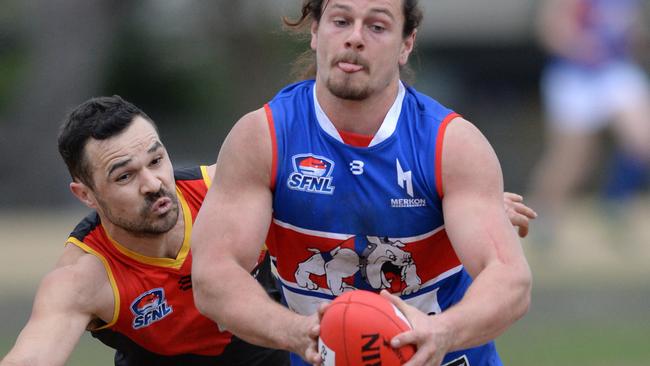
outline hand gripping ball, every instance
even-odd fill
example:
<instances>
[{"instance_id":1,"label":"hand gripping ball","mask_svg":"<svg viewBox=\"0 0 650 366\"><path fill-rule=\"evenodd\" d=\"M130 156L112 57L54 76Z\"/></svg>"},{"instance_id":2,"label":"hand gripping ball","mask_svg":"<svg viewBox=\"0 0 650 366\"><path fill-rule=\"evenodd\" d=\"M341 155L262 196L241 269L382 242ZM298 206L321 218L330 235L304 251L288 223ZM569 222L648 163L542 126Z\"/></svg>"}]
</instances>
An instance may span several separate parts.
<instances>
[{"instance_id":1,"label":"hand gripping ball","mask_svg":"<svg viewBox=\"0 0 650 366\"><path fill-rule=\"evenodd\" d=\"M335 299L324 313L320 325L319 350L323 359L323 366L394 366L401 365L410 359L415 351L415 347L411 345L405 345L396 350L390 346L390 341L394 336L412 328L406 318L390 301L375 293L361 290L347 292Z\"/></svg>"}]
</instances>

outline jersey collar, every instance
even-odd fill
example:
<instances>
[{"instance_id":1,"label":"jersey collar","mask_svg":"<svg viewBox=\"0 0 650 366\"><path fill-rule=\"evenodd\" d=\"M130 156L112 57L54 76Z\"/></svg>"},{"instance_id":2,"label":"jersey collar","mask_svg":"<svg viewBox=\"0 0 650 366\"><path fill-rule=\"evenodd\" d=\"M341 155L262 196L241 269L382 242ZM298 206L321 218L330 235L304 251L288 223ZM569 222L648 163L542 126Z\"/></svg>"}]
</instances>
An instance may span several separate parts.
<instances>
[{"instance_id":1,"label":"jersey collar","mask_svg":"<svg viewBox=\"0 0 650 366\"><path fill-rule=\"evenodd\" d=\"M379 129L368 146L369 147L376 145L382 142L392 135L396 128L398 119L400 115L405 94L405 88L402 82L399 80L398 93L394 102L384 119ZM322 109L316 96L316 86L314 82L313 92L312 93L315 113L318 123L323 131L337 140L344 143L343 139L331 121Z\"/></svg>"}]
</instances>

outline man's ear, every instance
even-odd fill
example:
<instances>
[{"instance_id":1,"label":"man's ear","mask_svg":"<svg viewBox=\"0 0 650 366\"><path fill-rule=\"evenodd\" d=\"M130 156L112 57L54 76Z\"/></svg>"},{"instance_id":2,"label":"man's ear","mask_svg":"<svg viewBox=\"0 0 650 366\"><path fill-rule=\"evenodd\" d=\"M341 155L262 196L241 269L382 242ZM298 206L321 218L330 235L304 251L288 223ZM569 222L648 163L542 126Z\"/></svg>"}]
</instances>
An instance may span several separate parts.
<instances>
[{"instance_id":1,"label":"man's ear","mask_svg":"<svg viewBox=\"0 0 650 366\"><path fill-rule=\"evenodd\" d=\"M312 50L316 51L317 45L317 37L318 23L317 21L313 21L311 24L311 40L310 45Z\"/></svg>"},{"instance_id":2,"label":"man's ear","mask_svg":"<svg viewBox=\"0 0 650 366\"><path fill-rule=\"evenodd\" d=\"M96 204L96 200L92 191L86 184L76 181L72 181L69 186L72 194L84 204L88 207L92 209L96 209L97 205Z\"/></svg>"},{"instance_id":3,"label":"man's ear","mask_svg":"<svg viewBox=\"0 0 650 366\"><path fill-rule=\"evenodd\" d=\"M399 58L399 62L400 66L407 65L408 59L414 48L417 33L417 29L414 29L412 33L403 40L403 42Z\"/></svg>"}]
</instances>

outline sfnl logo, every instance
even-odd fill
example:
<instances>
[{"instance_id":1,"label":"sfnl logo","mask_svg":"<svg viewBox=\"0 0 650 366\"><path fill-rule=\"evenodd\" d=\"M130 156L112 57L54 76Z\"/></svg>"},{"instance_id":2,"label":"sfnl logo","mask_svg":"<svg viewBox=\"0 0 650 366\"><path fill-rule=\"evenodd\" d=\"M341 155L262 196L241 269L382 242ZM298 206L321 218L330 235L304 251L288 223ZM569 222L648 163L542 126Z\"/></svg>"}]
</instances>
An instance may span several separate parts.
<instances>
[{"instance_id":1,"label":"sfnl logo","mask_svg":"<svg viewBox=\"0 0 650 366\"><path fill-rule=\"evenodd\" d=\"M132 327L135 329L146 327L157 321L162 319L172 312L172 307L168 305L163 288L155 288L141 294L131 305L131 311L135 316L133 320Z\"/></svg>"},{"instance_id":2,"label":"sfnl logo","mask_svg":"<svg viewBox=\"0 0 650 366\"><path fill-rule=\"evenodd\" d=\"M333 179L331 175L335 164L329 159L311 154L301 154L292 156L293 172L289 177L287 183L288 188L295 190L315 193L328 194L332 194L335 188L332 184Z\"/></svg>"}]
</instances>

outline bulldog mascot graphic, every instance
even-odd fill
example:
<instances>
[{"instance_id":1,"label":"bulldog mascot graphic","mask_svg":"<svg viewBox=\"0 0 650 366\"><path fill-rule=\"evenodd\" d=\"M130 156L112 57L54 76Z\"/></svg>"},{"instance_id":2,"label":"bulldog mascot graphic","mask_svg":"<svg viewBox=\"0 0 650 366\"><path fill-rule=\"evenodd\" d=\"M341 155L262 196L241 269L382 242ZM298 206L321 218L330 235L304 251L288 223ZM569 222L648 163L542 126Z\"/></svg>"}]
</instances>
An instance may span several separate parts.
<instances>
[{"instance_id":1,"label":"bulldog mascot graphic","mask_svg":"<svg viewBox=\"0 0 650 366\"><path fill-rule=\"evenodd\" d=\"M310 279L310 275L325 276L331 294L337 296L345 292L356 288L343 280L359 272L366 283L375 290L388 289L392 288L395 280L400 281L401 295L407 295L418 291L422 283L416 272L416 266L410 253L404 250L405 244L399 241L392 241L385 237L366 236L366 248L362 250L360 255L351 248L344 248L340 245L326 253L314 248L308 248L313 254L306 260L298 264L295 276L298 286L311 290L319 289L319 285ZM390 274L396 275L391 278Z\"/></svg>"}]
</instances>

